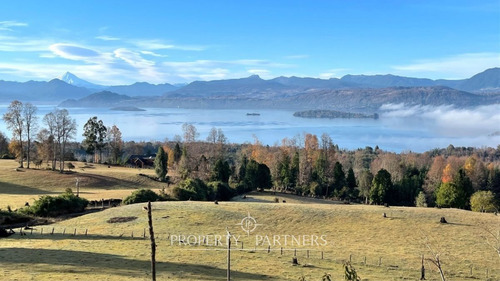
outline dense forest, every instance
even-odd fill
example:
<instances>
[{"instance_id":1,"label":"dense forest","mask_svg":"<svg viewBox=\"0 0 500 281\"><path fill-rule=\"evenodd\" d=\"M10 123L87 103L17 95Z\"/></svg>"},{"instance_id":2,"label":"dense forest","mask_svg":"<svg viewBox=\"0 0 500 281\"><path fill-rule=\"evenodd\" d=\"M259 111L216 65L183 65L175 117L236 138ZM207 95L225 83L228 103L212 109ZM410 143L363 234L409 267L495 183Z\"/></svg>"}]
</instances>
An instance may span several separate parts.
<instances>
[{"instance_id":1,"label":"dense forest","mask_svg":"<svg viewBox=\"0 0 500 281\"><path fill-rule=\"evenodd\" d=\"M59 163L59 172L64 172L64 161L81 161L132 166L131 157L139 155L152 157L156 159L149 167L157 170L158 179L172 186L171 195L182 200L226 200L234 195L257 189L271 188L275 191L291 193L299 195L370 204L381 204L424 207L428 206L447 207L497 212L500 200L500 145L496 148L455 147L451 144L446 148L436 149L422 153L407 152L397 153L385 151L377 147L368 147L351 150L340 149L327 133L320 136L306 133L282 140L280 145L269 146L261 144L257 138L253 143L236 144L229 142L221 129L213 128L205 139L201 139L195 126L191 124L182 125L183 135L161 141L139 142L130 141L124 142L119 128L114 125L109 127L96 117L90 118L83 128L83 143L73 142L76 130L74 122L64 109L46 115L42 120L43 126L39 126L36 119L31 120L32 124L27 124L26 119L18 124L12 123L16 108L9 108L3 119L14 134L10 140L0 131L0 157L5 158L14 158L53 168ZM34 111L30 105L17 104L19 116L23 117L26 110ZM66 135L60 135L61 128L66 130Z\"/></svg>"}]
</instances>

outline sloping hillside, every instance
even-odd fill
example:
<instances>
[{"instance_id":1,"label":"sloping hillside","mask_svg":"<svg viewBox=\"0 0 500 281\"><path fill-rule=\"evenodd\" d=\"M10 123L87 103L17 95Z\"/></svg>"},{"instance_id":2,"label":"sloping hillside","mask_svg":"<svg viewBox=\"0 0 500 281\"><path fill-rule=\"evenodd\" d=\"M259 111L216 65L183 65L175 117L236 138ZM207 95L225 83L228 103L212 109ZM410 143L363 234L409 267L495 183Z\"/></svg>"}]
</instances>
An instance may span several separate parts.
<instances>
[{"instance_id":1,"label":"sloping hillside","mask_svg":"<svg viewBox=\"0 0 500 281\"><path fill-rule=\"evenodd\" d=\"M297 280L302 275L308 280L320 280L325 273L330 273L333 280L342 280L342 262L350 257L362 280L415 280L420 279L421 255L433 256L428 247L439 254L448 280L462 281L474 279L486 280L485 275L487 269L491 281L500 278L500 258L486 242L492 240L484 229L498 229L500 218L491 214L484 214L452 209L412 208L386 208L379 206L324 204L293 202L291 198L269 193L254 193L237 202L221 202L217 205L212 202L158 202L153 204L153 215L157 246L157 266L158 280L224 280L226 271L226 241L221 237L221 244L215 243L215 234L225 238L227 228L238 241L233 240L231 256L232 280ZM147 236L147 216L142 204L114 208L65 221L46 227L42 236L40 226L31 234L0 239L0 257L3 269L0 273L0 278L51 280L55 278L69 280L81 279L106 280L148 280L149 276L149 239L143 239L143 235ZM426 280L441 280L431 262L426 262ZM247 235L241 225L247 227L244 218L249 216L255 219L255 229ZM109 218L132 217L131 221L120 223L108 223ZM310 242L310 237L323 235L326 242L319 245ZM296 252L300 266L292 266L291 260ZM439 218L445 216L449 224L439 224ZM281 203L270 203L268 198L279 198ZM280 237L281 246L275 243L275 234ZM292 235L301 242L290 242ZM55 235L47 234L53 227ZM284 235L289 235L288 242L284 241ZM474 271L470 276L471 265Z\"/></svg>"}]
</instances>

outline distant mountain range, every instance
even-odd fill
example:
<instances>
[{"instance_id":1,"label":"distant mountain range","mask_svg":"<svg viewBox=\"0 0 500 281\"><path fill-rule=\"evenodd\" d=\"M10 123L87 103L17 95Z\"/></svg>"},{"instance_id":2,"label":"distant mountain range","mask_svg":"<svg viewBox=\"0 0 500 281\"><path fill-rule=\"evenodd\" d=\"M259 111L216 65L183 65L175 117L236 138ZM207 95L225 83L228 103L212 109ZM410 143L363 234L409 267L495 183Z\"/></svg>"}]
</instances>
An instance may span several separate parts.
<instances>
[{"instance_id":1,"label":"distant mountain range","mask_svg":"<svg viewBox=\"0 0 500 281\"><path fill-rule=\"evenodd\" d=\"M0 102L7 102L17 99L35 102L58 103L65 107L104 107L125 106L158 107L217 108L237 108L326 109L372 111L386 103L398 103L432 105L454 104L459 107L464 107L495 103L500 103L500 68L492 68L466 79L458 80L436 80L388 75L347 75L339 79L335 78L327 79L291 77L281 77L265 80L256 75L245 78L209 81L197 81L184 85L160 84L156 85L144 82L138 82L131 85L105 86L88 82L68 72L59 79L54 79L48 82L29 81L22 83L18 82L0 81Z\"/></svg>"}]
</instances>

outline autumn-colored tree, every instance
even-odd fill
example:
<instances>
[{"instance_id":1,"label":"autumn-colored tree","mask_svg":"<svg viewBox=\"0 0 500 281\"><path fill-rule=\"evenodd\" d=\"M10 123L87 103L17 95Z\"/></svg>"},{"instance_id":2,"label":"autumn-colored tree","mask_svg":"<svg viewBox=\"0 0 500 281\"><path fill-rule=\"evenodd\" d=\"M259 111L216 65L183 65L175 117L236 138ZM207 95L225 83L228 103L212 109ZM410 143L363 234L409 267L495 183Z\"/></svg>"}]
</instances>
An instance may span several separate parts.
<instances>
[{"instance_id":1,"label":"autumn-colored tree","mask_svg":"<svg viewBox=\"0 0 500 281\"><path fill-rule=\"evenodd\" d=\"M23 113L23 103L17 100L12 101L3 117L8 129L12 131L13 136L13 140L18 144L13 144L13 147L17 147L15 155L19 160L20 168L24 168L23 162L24 154L24 150L23 145L24 139L25 121Z\"/></svg>"},{"instance_id":2,"label":"autumn-colored tree","mask_svg":"<svg viewBox=\"0 0 500 281\"><path fill-rule=\"evenodd\" d=\"M438 191L436 195L436 203L441 207L463 208L467 208L469 205L469 200L473 192L472 184L470 180L465 173L464 169L460 169L453 178L452 181L447 182L443 182Z\"/></svg>"},{"instance_id":3,"label":"autumn-colored tree","mask_svg":"<svg viewBox=\"0 0 500 281\"><path fill-rule=\"evenodd\" d=\"M23 153L22 145L16 140L12 140L8 145L8 149L9 153L18 159L23 156L20 155Z\"/></svg>"},{"instance_id":4,"label":"autumn-colored tree","mask_svg":"<svg viewBox=\"0 0 500 281\"><path fill-rule=\"evenodd\" d=\"M112 163L116 164L120 162L119 161L123 154L123 148L124 144L122 138L122 134L118 127L114 124L112 127L108 129L108 133L107 135L108 139L108 143L111 151L111 155Z\"/></svg>"},{"instance_id":5,"label":"autumn-colored tree","mask_svg":"<svg viewBox=\"0 0 500 281\"><path fill-rule=\"evenodd\" d=\"M434 206L435 198L435 192L440 186L442 181L443 171L446 165L445 159L441 156L436 156L433 160L432 164L427 174L423 185L423 189L426 195L427 201L430 206Z\"/></svg>"}]
</instances>

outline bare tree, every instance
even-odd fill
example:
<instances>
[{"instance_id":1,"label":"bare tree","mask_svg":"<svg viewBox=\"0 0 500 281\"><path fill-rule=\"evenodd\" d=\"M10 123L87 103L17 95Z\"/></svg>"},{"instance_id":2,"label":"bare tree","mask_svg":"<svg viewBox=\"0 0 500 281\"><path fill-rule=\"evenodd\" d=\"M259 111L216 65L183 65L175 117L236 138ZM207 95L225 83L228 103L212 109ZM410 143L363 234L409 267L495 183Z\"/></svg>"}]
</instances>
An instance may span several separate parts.
<instances>
[{"instance_id":1,"label":"bare tree","mask_svg":"<svg viewBox=\"0 0 500 281\"><path fill-rule=\"evenodd\" d=\"M37 108L37 107L30 103L26 103L23 107L23 118L25 122L25 130L27 141L27 166L28 170L30 168L31 154L31 139L34 134L36 134L36 132L38 128L38 117L36 116Z\"/></svg>"},{"instance_id":2,"label":"bare tree","mask_svg":"<svg viewBox=\"0 0 500 281\"><path fill-rule=\"evenodd\" d=\"M191 124L187 123L184 123L182 126L183 133L185 142L188 143L194 142L199 135L195 126Z\"/></svg>"},{"instance_id":3,"label":"bare tree","mask_svg":"<svg viewBox=\"0 0 500 281\"><path fill-rule=\"evenodd\" d=\"M108 129L108 141L111 151L111 155L113 163L118 163L119 158L122 156L124 143L122 139L122 134L118 127L114 124L112 127Z\"/></svg>"},{"instance_id":4,"label":"bare tree","mask_svg":"<svg viewBox=\"0 0 500 281\"><path fill-rule=\"evenodd\" d=\"M431 243L428 238L422 230L421 232L424 237L424 241L423 242L425 246L431 254L431 258L427 258L426 260L430 262L434 265L435 265L439 272L442 281L446 281L440 258L440 252L437 251L433 249Z\"/></svg>"},{"instance_id":5,"label":"bare tree","mask_svg":"<svg viewBox=\"0 0 500 281\"><path fill-rule=\"evenodd\" d=\"M482 237L484 239L486 244L495 250L499 257L500 259L500 229L496 230L498 231L493 230L485 225L479 226L481 227L487 235Z\"/></svg>"},{"instance_id":6,"label":"bare tree","mask_svg":"<svg viewBox=\"0 0 500 281\"><path fill-rule=\"evenodd\" d=\"M57 138L59 143L60 163L60 172L62 173L64 170L64 156L66 148L66 145L69 140L74 139L76 132L76 123L75 119L70 118L68 111L65 109L60 110L56 110L57 130Z\"/></svg>"},{"instance_id":7,"label":"bare tree","mask_svg":"<svg viewBox=\"0 0 500 281\"><path fill-rule=\"evenodd\" d=\"M56 113L52 112L48 113L44 116L43 121L47 127L48 135L50 139L51 142L48 144L52 146L50 150L52 154L52 163L51 167L54 172L56 166L57 152L58 151L57 146L59 144L59 140L57 138L57 118ZM56 111L58 110L57 108Z\"/></svg>"},{"instance_id":8,"label":"bare tree","mask_svg":"<svg viewBox=\"0 0 500 281\"><path fill-rule=\"evenodd\" d=\"M214 144L217 142L217 129L214 127L212 127L207 137L207 142Z\"/></svg>"},{"instance_id":9,"label":"bare tree","mask_svg":"<svg viewBox=\"0 0 500 281\"><path fill-rule=\"evenodd\" d=\"M20 168L23 168L23 160L24 154L23 145L24 124L23 106L22 102L18 101L19 100L15 100L11 102L8 108L8 111L3 115L3 119L6 123L8 129L12 131L14 140L15 139L20 143Z\"/></svg>"}]
</instances>

